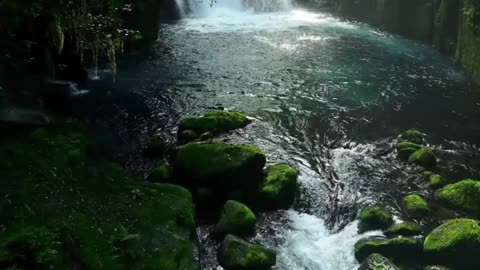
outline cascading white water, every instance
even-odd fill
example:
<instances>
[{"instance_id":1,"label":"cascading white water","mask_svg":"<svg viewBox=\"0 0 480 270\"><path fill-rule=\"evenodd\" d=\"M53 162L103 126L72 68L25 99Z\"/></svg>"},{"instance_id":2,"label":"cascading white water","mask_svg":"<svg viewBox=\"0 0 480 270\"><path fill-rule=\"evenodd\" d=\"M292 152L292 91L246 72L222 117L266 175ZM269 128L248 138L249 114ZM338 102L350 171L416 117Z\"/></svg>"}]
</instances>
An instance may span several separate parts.
<instances>
[{"instance_id":1,"label":"cascading white water","mask_svg":"<svg viewBox=\"0 0 480 270\"><path fill-rule=\"evenodd\" d=\"M214 16L226 12L254 12L258 13L263 12L268 12L283 11L291 9L291 0L175 0L181 16L192 16L199 17Z\"/></svg>"}]
</instances>

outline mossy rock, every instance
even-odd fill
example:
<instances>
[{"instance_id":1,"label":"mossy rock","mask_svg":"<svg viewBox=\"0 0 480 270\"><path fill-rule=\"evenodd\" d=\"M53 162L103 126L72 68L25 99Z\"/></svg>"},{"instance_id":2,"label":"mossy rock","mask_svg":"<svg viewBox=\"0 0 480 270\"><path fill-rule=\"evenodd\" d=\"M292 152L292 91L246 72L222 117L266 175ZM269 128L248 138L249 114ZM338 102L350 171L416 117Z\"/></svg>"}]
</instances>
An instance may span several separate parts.
<instances>
[{"instance_id":1,"label":"mossy rock","mask_svg":"<svg viewBox=\"0 0 480 270\"><path fill-rule=\"evenodd\" d=\"M363 232L371 230L381 230L385 229L389 227L393 224L393 219L392 215L389 210L387 210L384 206L378 205L372 205L374 206L369 206L363 209L360 213L359 218L358 216L359 222L358 227L360 232Z\"/></svg>"},{"instance_id":2,"label":"mossy rock","mask_svg":"<svg viewBox=\"0 0 480 270\"><path fill-rule=\"evenodd\" d=\"M435 156L433 152L428 148L422 148L416 151L409 157L408 162L411 163L421 166L427 169L432 169L436 167L437 161Z\"/></svg>"},{"instance_id":3,"label":"mossy rock","mask_svg":"<svg viewBox=\"0 0 480 270\"><path fill-rule=\"evenodd\" d=\"M421 246L416 239L403 237L398 237L390 239L387 239L379 237L368 237L358 241L354 247L355 253L355 257L359 263L367 258L370 254L377 253L381 254L389 258L393 258L396 260L405 262L408 261L415 261L419 256L422 252Z\"/></svg>"},{"instance_id":4,"label":"mossy rock","mask_svg":"<svg viewBox=\"0 0 480 270\"><path fill-rule=\"evenodd\" d=\"M392 262L387 258L382 255L377 253L373 253L368 256L363 262L358 269L359 270L399 270L399 268Z\"/></svg>"},{"instance_id":5,"label":"mossy rock","mask_svg":"<svg viewBox=\"0 0 480 270\"><path fill-rule=\"evenodd\" d=\"M267 270L276 264L276 252L265 248L257 244L253 244L231 235L227 235L219 248L218 257L219 264L226 269L239 270Z\"/></svg>"},{"instance_id":6,"label":"mossy rock","mask_svg":"<svg viewBox=\"0 0 480 270\"><path fill-rule=\"evenodd\" d=\"M436 174L434 172L426 170L426 171L423 172L423 176L427 178L428 179L431 175Z\"/></svg>"},{"instance_id":7,"label":"mossy rock","mask_svg":"<svg viewBox=\"0 0 480 270\"><path fill-rule=\"evenodd\" d=\"M220 219L212 232L213 237L222 238L228 234L232 234L238 236L245 236L253 233L256 221L256 217L252 210L248 208L245 204L236 201L230 200L225 203Z\"/></svg>"},{"instance_id":8,"label":"mossy rock","mask_svg":"<svg viewBox=\"0 0 480 270\"><path fill-rule=\"evenodd\" d=\"M417 218L421 218L426 216L430 213L430 209L427 202L420 196L416 194L412 194L404 197L403 201L406 213L411 216Z\"/></svg>"},{"instance_id":9,"label":"mossy rock","mask_svg":"<svg viewBox=\"0 0 480 270\"><path fill-rule=\"evenodd\" d=\"M448 184L447 180L440 175L438 174L433 174L429 176L429 184L433 189L437 189L442 187Z\"/></svg>"},{"instance_id":10,"label":"mossy rock","mask_svg":"<svg viewBox=\"0 0 480 270\"><path fill-rule=\"evenodd\" d=\"M404 236L414 236L419 235L422 233L421 229L419 225L413 222L407 221L408 222L404 222L394 225L385 231L384 232L385 236L389 237Z\"/></svg>"},{"instance_id":11,"label":"mossy rock","mask_svg":"<svg viewBox=\"0 0 480 270\"><path fill-rule=\"evenodd\" d=\"M423 133L416 129L410 129L406 131L400 136L405 140L419 145L421 145L423 142Z\"/></svg>"},{"instance_id":12,"label":"mossy rock","mask_svg":"<svg viewBox=\"0 0 480 270\"><path fill-rule=\"evenodd\" d=\"M264 152L254 146L227 144L220 142L211 142L209 143L191 143L180 147L175 157L174 168L174 174L176 178L185 181L186 184L192 186L199 186L209 188L214 188L246 186L252 189L258 185L262 178L263 170L266 160Z\"/></svg>"},{"instance_id":13,"label":"mossy rock","mask_svg":"<svg viewBox=\"0 0 480 270\"><path fill-rule=\"evenodd\" d=\"M198 133L194 132L196 131L188 130L181 130L183 131L179 131L178 136L179 143L182 144L197 140L199 137Z\"/></svg>"},{"instance_id":14,"label":"mossy rock","mask_svg":"<svg viewBox=\"0 0 480 270\"><path fill-rule=\"evenodd\" d=\"M242 128L246 126L251 122L244 113L235 111L215 111L206 114L200 117L194 117L186 118L182 120L179 126L179 133L185 130L189 130L193 131L198 134L203 134L207 132L210 132L214 134L218 134L230 131L235 129Z\"/></svg>"},{"instance_id":15,"label":"mossy rock","mask_svg":"<svg viewBox=\"0 0 480 270\"><path fill-rule=\"evenodd\" d=\"M408 161L411 155L417 151L417 149L413 148L405 148L400 150L399 150L397 154L400 159L400 160L404 161Z\"/></svg>"},{"instance_id":16,"label":"mossy rock","mask_svg":"<svg viewBox=\"0 0 480 270\"><path fill-rule=\"evenodd\" d=\"M166 164L162 164L154 169L149 177L153 182L166 183L172 180L173 174L173 168L170 166Z\"/></svg>"},{"instance_id":17,"label":"mossy rock","mask_svg":"<svg viewBox=\"0 0 480 270\"><path fill-rule=\"evenodd\" d=\"M423 147L419 144L414 143L409 141L402 141L396 145L396 150L399 151L403 149L406 149L411 148L417 150L422 148Z\"/></svg>"},{"instance_id":18,"label":"mossy rock","mask_svg":"<svg viewBox=\"0 0 480 270\"><path fill-rule=\"evenodd\" d=\"M480 217L480 181L470 179L466 179L456 183L448 185L436 192L440 200L444 202L450 206L463 211L473 216Z\"/></svg>"},{"instance_id":19,"label":"mossy rock","mask_svg":"<svg viewBox=\"0 0 480 270\"><path fill-rule=\"evenodd\" d=\"M432 231L426 238L423 245L425 254L429 256L431 260L444 265L456 267L460 269L478 269L480 266L480 262L478 259L478 255L480 251L480 227L477 221L469 219L452 219L454 220L449 220Z\"/></svg>"},{"instance_id":20,"label":"mossy rock","mask_svg":"<svg viewBox=\"0 0 480 270\"><path fill-rule=\"evenodd\" d=\"M90 157L90 149L94 144L83 126L75 122L68 123L37 131L27 137L17 139L0 145L0 157L4 162L0 163L0 170L2 174L2 191L9 195L9 200L0 200L0 213L2 213L2 229L0 243L15 242L19 235L29 235L33 231L18 233L18 228L44 228L33 235L49 235L60 243L58 253L69 260L62 260L56 269L148 269L154 266L158 269L172 270L179 269L196 269L191 240L195 229L194 208L191 193L184 188L172 185L144 183L138 179L131 178L121 166L107 161L100 156ZM28 261L18 262L19 258L29 258L38 257L28 249L17 250L16 266ZM0 250L0 257L9 258L8 248L4 246ZM66 153L76 152L73 166L71 156ZM30 246L36 246L35 241L28 240ZM7 262L0 267L12 267Z\"/></svg>"},{"instance_id":21,"label":"mossy rock","mask_svg":"<svg viewBox=\"0 0 480 270\"><path fill-rule=\"evenodd\" d=\"M293 204L297 190L297 181L299 173L295 168L285 164L279 164L268 167L266 170L266 176L260 185L258 193L259 193L260 201L262 207L270 209L287 209Z\"/></svg>"}]
</instances>

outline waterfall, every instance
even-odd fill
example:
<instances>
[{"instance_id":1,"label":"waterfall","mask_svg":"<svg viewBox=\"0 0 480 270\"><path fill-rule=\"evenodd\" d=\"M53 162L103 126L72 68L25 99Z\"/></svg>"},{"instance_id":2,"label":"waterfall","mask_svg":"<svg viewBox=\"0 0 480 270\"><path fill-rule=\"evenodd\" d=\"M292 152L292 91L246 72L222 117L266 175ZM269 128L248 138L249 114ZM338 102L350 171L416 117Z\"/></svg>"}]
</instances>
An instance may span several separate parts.
<instances>
[{"instance_id":1,"label":"waterfall","mask_svg":"<svg viewBox=\"0 0 480 270\"><path fill-rule=\"evenodd\" d=\"M231 12L256 12L254 13L270 12L285 11L291 9L291 0L175 0L180 14L182 17L189 16L199 17L216 16L216 14L230 11Z\"/></svg>"}]
</instances>

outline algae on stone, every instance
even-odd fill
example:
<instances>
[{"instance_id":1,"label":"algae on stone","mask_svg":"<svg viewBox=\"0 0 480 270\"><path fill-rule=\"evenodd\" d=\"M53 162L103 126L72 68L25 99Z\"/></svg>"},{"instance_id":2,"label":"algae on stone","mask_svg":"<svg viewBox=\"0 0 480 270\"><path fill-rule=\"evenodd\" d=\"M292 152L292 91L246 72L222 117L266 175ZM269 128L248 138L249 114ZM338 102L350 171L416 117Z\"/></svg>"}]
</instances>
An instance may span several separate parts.
<instances>
[{"instance_id":1,"label":"algae on stone","mask_svg":"<svg viewBox=\"0 0 480 270\"><path fill-rule=\"evenodd\" d=\"M403 133L401 137L405 140L411 142L415 144L420 145L423 143L423 133L416 129L409 129Z\"/></svg>"},{"instance_id":2,"label":"algae on stone","mask_svg":"<svg viewBox=\"0 0 480 270\"><path fill-rule=\"evenodd\" d=\"M393 218L391 214L384 206L378 205L372 205L362 209L358 218L359 220L359 231L362 232L372 230L379 230L387 228L393 224Z\"/></svg>"},{"instance_id":3,"label":"algae on stone","mask_svg":"<svg viewBox=\"0 0 480 270\"><path fill-rule=\"evenodd\" d=\"M437 194L440 200L455 208L464 211L469 214L480 218L480 181L470 179L466 179L456 183L448 185L438 191Z\"/></svg>"},{"instance_id":4,"label":"algae on stone","mask_svg":"<svg viewBox=\"0 0 480 270\"><path fill-rule=\"evenodd\" d=\"M297 180L299 173L297 170L290 166L285 164L278 164L268 167L266 170L266 175L259 188L259 194L262 207L276 209L284 209L290 207L293 203L296 195L297 187Z\"/></svg>"},{"instance_id":5,"label":"algae on stone","mask_svg":"<svg viewBox=\"0 0 480 270\"><path fill-rule=\"evenodd\" d=\"M379 237L368 237L362 239L355 243L354 250L357 261L361 262L367 258L370 254L377 253L381 254L389 258L393 258L400 261L406 261L415 260L421 253L421 247L416 239L403 237L398 237L390 239L387 239Z\"/></svg>"},{"instance_id":6,"label":"algae on stone","mask_svg":"<svg viewBox=\"0 0 480 270\"><path fill-rule=\"evenodd\" d=\"M425 216L429 214L430 213L430 209L426 201L420 196L416 194L412 194L404 197L403 201L406 213L411 216L414 217L420 218Z\"/></svg>"},{"instance_id":7,"label":"algae on stone","mask_svg":"<svg viewBox=\"0 0 480 270\"><path fill-rule=\"evenodd\" d=\"M385 231L384 230L384 234L388 237L403 236L413 236L420 235L421 233L421 229L419 225L413 222L407 221L394 225Z\"/></svg>"},{"instance_id":8,"label":"algae on stone","mask_svg":"<svg viewBox=\"0 0 480 270\"><path fill-rule=\"evenodd\" d=\"M389 259L378 253L372 253L364 260L358 269L359 270L399 270L399 268L389 260Z\"/></svg>"},{"instance_id":9,"label":"algae on stone","mask_svg":"<svg viewBox=\"0 0 480 270\"><path fill-rule=\"evenodd\" d=\"M437 189L442 187L446 185L447 183L446 179L444 179L441 175L435 174L433 174L429 176L429 182L430 186L434 189Z\"/></svg>"},{"instance_id":10,"label":"algae on stone","mask_svg":"<svg viewBox=\"0 0 480 270\"><path fill-rule=\"evenodd\" d=\"M263 247L257 244L253 244L231 235L227 235L220 246L218 254L218 260L225 269L242 270L265 270L269 269L276 264L276 255L275 251Z\"/></svg>"},{"instance_id":11,"label":"algae on stone","mask_svg":"<svg viewBox=\"0 0 480 270\"><path fill-rule=\"evenodd\" d=\"M203 134L209 132L216 134L223 133L232 130L245 127L251 122L244 113L235 111L215 111L206 114L200 117L194 117L186 118L182 120L179 126L179 133L185 130L189 130L193 131L198 134Z\"/></svg>"},{"instance_id":12,"label":"algae on stone","mask_svg":"<svg viewBox=\"0 0 480 270\"><path fill-rule=\"evenodd\" d=\"M250 234L254 231L254 227L256 222L256 217L252 210L248 208L245 204L236 201L230 200L225 203L220 219L216 225L212 233L216 237L223 237L228 234L232 234L238 236L244 236Z\"/></svg>"},{"instance_id":13,"label":"algae on stone","mask_svg":"<svg viewBox=\"0 0 480 270\"><path fill-rule=\"evenodd\" d=\"M480 251L480 227L477 221L470 219L452 219L454 220L449 220L432 231L426 238L423 245L424 251L430 258L436 262L450 266L458 267L461 269L478 269L480 266L480 262L478 259L478 254Z\"/></svg>"},{"instance_id":14,"label":"algae on stone","mask_svg":"<svg viewBox=\"0 0 480 270\"><path fill-rule=\"evenodd\" d=\"M409 163L413 163L417 165L421 166L427 169L431 169L436 167L436 162L437 164L436 158L432 151L428 148L421 148L413 153L409 158L408 161Z\"/></svg>"}]
</instances>

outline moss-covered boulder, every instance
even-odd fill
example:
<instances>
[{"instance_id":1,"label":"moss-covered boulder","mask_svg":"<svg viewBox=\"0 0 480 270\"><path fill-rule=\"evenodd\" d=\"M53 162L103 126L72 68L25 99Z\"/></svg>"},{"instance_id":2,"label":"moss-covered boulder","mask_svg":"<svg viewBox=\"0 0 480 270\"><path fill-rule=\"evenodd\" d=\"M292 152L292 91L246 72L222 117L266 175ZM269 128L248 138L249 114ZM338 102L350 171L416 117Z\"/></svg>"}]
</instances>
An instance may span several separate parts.
<instances>
[{"instance_id":1,"label":"moss-covered boulder","mask_svg":"<svg viewBox=\"0 0 480 270\"><path fill-rule=\"evenodd\" d=\"M427 169L432 169L436 167L437 161L435 156L433 152L428 148L422 148L416 151L409 157L408 162L411 163L421 166Z\"/></svg>"},{"instance_id":2,"label":"moss-covered boulder","mask_svg":"<svg viewBox=\"0 0 480 270\"><path fill-rule=\"evenodd\" d=\"M290 207L293 203L296 195L297 187L297 180L299 173L295 168L285 164L272 165L266 169L266 175L260 185L258 192L261 206L265 208L274 209L285 209Z\"/></svg>"},{"instance_id":3,"label":"moss-covered boulder","mask_svg":"<svg viewBox=\"0 0 480 270\"><path fill-rule=\"evenodd\" d=\"M435 229L426 237L423 246L425 254L429 256L431 260L444 265L456 267L460 269L479 269L480 265L480 260L478 260L478 255L480 251L480 227L477 221L469 219L453 219L446 222Z\"/></svg>"},{"instance_id":4,"label":"moss-covered boulder","mask_svg":"<svg viewBox=\"0 0 480 270\"><path fill-rule=\"evenodd\" d=\"M417 151L417 149L413 148L406 148L399 150L397 153L400 160L404 161L408 161L411 155Z\"/></svg>"},{"instance_id":5,"label":"moss-covered boulder","mask_svg":"<svg viewBox=\"0 0 480 270\"><path fill-rule=\"evenodd\" d=\"M227 235L220 246L218 253L218 260L224 269L241 270L267 270L276 264L276 255L275 251L263 247L257 244L253 244L245 241L232 235Z\"/></svg>"},{"instance_id":6,"label":"moss-covered boulder","mask_svg":"<svg viewBox=\"0 0 480 270\"><path fill-rule=\"evenodd\" d=\"M405 212L409 215L413 217L418 218L424 217L430 213L430 209L427 202L420 196L416 194L412 194L404 197L403 201L405 210Z\"/></svg>"},{"instance_id":7,"label":"moss-covered boulder","mask_svg":"<svg viewBox=\"0 0 480 270\"><path fill-rule=\"evenodd\" d=\"M162 164L154 169L149 177L151 181L156 182L162 183L166 183L172 180L173 174L173 168L170 166L166 164Z\"/></svg>"},{"instance_id":8,"label":"moss-covered boulder","mask_svg":"<svg viewBox=\"0 0 480 270\"><path fill-rule=\"evenodd\" d=\"M433 174L429 176L429 184L433 189L437 189L442 187L444 186L448 183L447 180L440 175L438 174Z\"/></svg>"},{"instance_id":9,"label":"moss-covered boulder","mask_svg":"<svg viewBox=\"0 0 480 270\"><path fill-rule=\"evenodd\" d=\"M29 264L31 259L48 263L49 268L30 266L23 269L114 269L148 269L153 266L158 269L172 270L181 269L196 269L192 245L195 227L193 202L190 192L182 187L166 184L149 184L130 177L121 166L107 161L96 151L92 151L95 145L84 127L75 121L37 131L26 137L19 138L0 145L2 194L8 194L8 200L0 200L1 225L0 240L0 268L12 269L22 265ZM61 260L56 268L56 258L45 257L55 253L69 260ZM75 152L75 159L65 153ZM24 247L19 249L17 245L20 241ZM12 246L16 254L12 260Z\"/></svg>"},{"instance_id":10,"label":"moss-covered boulder","mask_svg":"<svg viewBox=\"0 0 480 270\"><path fill-rule=\"evenodd\" d=\"M399 270L399 268L392 262L387 258L377 253L373 253L368 256L363 262L358 269L359 270Z\"/></svg>"},{"instance_id":11,"label":"moss-covered boulder","mask_svg":"<svg viewBox=\"0 0 480 270\"><path fill-rule=\"evenodd\" d=\"M466 179L456 183L448 185L438 191L437 194L440 200L445 203L452 207L456 208L476 217L480 217L480 181L470 179Z\"/></svg>"},{"instance_id":12,"label":"moss-covered boulder","mask_svg":"<svg viewBox=\"0 0 480 270\"><path fill-rule=\"evenodd\" d=\"M216 189L230 187L246 186L254 189L262 179L263 170L266 160L265 154L259 149L254 146L246 145L236 145L219 142L211 142L209 143L191 143L180 147L175 157L174 168L174 173L176 178L191 186L197 186Z\"/></svg>"},{"instance_id":13,"label":"moss-covered boulder","mask_svg":"<svg viewBox=\"0 0 480 270\"><path fill-rule=\"evenodd\" d=\"M362 209L358 218L359 222L358 227L359 231L362 232L372 230L381 230L385 229L389 227L393 224L393 219L392 215L389 210L387 210L384 206L378 205L373 205Z\"/></svg>"},{"instance_id":14,"label":"moss-covered boulder","mask_svg":"<svg viewBox=\"0 0 480 270\"><path fill-rule=\"evenodd\" d=\"M436 173L427 170L423 172L423 176L427 178L428 180L430 176Z\"/></svg>"},{"instance_id":15,"label":"moss-covered boulder","mask_svg":"<svg viewBox=\"0 0 480 270\"><path fill-rule=\"evenodd\" d=\"M379 237L368 237L358 241L354 246L355 256L357 261L361 262L367 258L370 254L377 253L381 254L389 258L393 258L399 261L415 261L416 258L418 258L422 251L421 246L416 239L403 237L398 237L390 239L387 239Z\"/></svg>"},{"instance_id":16,"label":"moss-covered boulder","mask_svg":"<svg viewBox=\"0 0 480 270\"><path fill-rule=\"evenodd\" d=\"M407 221L408 222L404 222L394 225L385 231L384 232L385 236L389 237L404 236L413 236L420 235L421 233L421 229L419 225L413 222Z\"/></svg>"},{"instance_id":17,"label":"moss-covered boulder","mask_svg":"<svg viewBox=\"0 0 480 270\"><path fill-rule=\"evenodd\" d=\"M242 128L246 126L251 122L244 113L240 112L232 111L214 111L204 115L200 117L194 117L186 118L181 121L179 125L179 134L185 130L189 130L193 131L198 134L203 134L207 132L210 132L214 134L218 134L230 131L235 129Z\"/></svg>"},{"instance_id":18,"label":"moss-covered boulder","mask_svg":"<svg viewBox=\"0 0 480 270\"><path fill-rule=\"evenodd\" d=\"M405 140L419 145L421 145L423 142L423 136L422 132L416 129L410 129L406 131L400 136Z\"/></svg>"},{"instance_id":19,"label":"moss-covered boulder","mask_svg":"<svg viewBox=\"0 0 480 270\"><path fill-rule=\"evenodd\" d=\"M213 237L222 238L228 234L232 234L238 236L243 236L251 234L254 230L254 228L256 221L256 217L252 210L248 208L245 204L236 201L230 200L225 203L220 219L212 232Z\"/></svg>"},{"instance_id":20,"label":"moss-covered boulder","mask_svg":"<svg viewBox=\"0 0 480 270\"><path fill-rule=\"evenodd\" d=\"M419 144L414 143L409 141L402 141L396 145L396 150L399 151L403 149L409 149L409 148L417 150L423 147Z\"/></svg>"}]
</instances>

